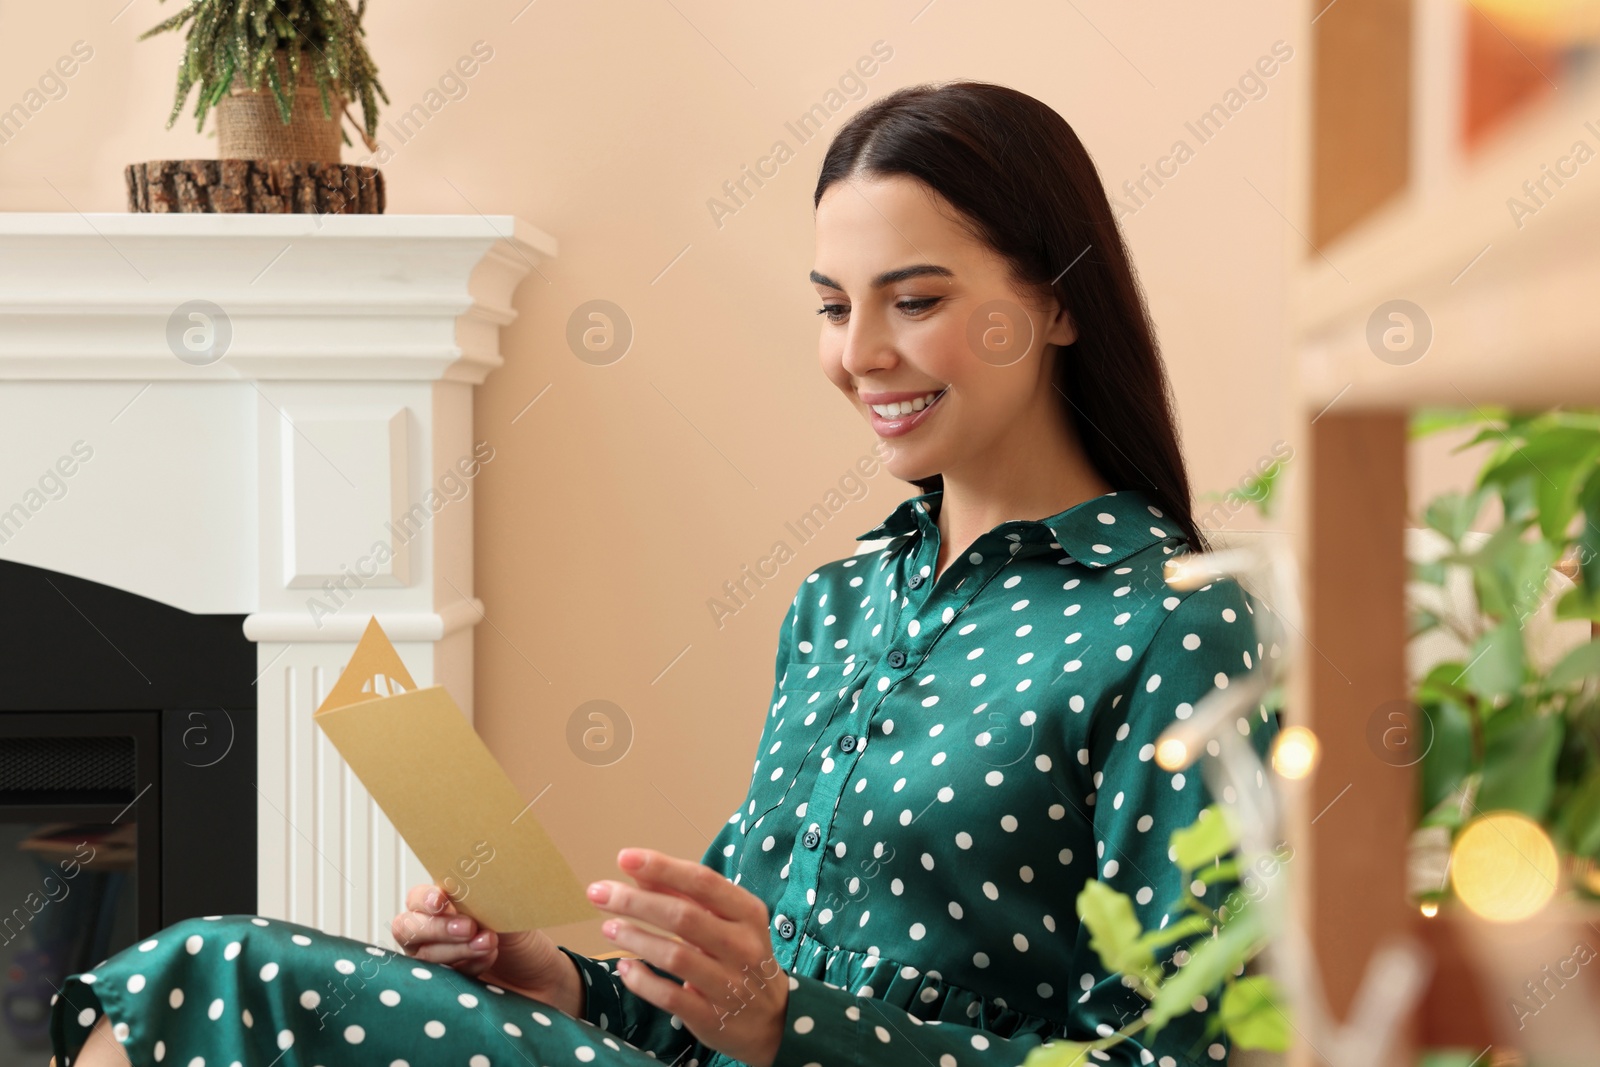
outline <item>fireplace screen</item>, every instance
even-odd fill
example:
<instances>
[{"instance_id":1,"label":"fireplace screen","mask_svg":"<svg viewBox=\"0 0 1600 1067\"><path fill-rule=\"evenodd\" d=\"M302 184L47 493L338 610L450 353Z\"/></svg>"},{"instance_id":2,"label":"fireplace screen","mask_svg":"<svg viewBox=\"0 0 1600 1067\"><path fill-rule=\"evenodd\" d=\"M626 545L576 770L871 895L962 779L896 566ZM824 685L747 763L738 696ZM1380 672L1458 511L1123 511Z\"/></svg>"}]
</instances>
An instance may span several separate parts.
<instances>
[{"instance_id":1,"label":"fireplace screen","mask_svg":"<svg viewBox=\"0 0 1600 1067\"><path fill-rule=\"evenodd\" d=\"M49 1010L52 998L65 974L86 970L113 953L133 943L138 935L136 911L137 825L126 821L119 823L0 823L0 898L6 910L0 917L0 974L4 974L0 1062L20 1063L48 1047Z\"/></svg>"}]
</instances>

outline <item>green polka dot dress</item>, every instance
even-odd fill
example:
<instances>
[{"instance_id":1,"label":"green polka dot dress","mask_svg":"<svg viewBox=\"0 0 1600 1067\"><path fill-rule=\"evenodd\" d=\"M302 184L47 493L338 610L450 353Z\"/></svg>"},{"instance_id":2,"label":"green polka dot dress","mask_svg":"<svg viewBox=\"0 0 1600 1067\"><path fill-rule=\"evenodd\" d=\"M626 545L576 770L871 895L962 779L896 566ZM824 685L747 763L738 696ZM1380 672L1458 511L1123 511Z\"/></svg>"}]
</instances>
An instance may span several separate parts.
<instances>
[{"instance_id":1,"label":"green polka dot dress","mask_svg":"<svg viewBox=\"0 0 1600 1067\"><path fill-rule=\"evenodd\" d=\"M936 578L938 491L910 498L857 540L886 540L883 548L826 564L802 580L781 629L772 696L746 797L708 846L701 860L767 902L775 958L788 974L789 1003L774 1067L929 1064L939 1067L1014 1067L1047 1039L1103 1037L1137 1017L1147 1002L1102 968L1075 916L1075 897L1094 878L1128 894L1145 929L1175 921L1181 874L1168 857L1168 836L1212 801L1197 769L1169 774L1152 760L1157 736L1209 692L1278 653L1259 641L1253 617L1265 609L1229 579L1184 593L1165 586L1161 564L1184 546L1148 495L1126 490L1096 498L1039 521L1006 521L977 539ZM103 1011L133 1062L201 1067L375 1064L381 1067L549 1065L731 1067L738 1062L699 1043L678 1018L631 994L607 962L568 951L587 983L584 1019L437 965L291 923L243 915L188 919L64 982L52 1015L57 1062L66 1067ZM1094 1054L1093 1063L1169 1067L1226 1062L1227 1040L1213 1035L1214 1003L1142 1041L1138 1037ZM1238 723L1263 753L1276 732L1276 718L1263 711ZM1205 900L1219 904L1228 887L1212 885Z\"/></svg>"}]
</instances>

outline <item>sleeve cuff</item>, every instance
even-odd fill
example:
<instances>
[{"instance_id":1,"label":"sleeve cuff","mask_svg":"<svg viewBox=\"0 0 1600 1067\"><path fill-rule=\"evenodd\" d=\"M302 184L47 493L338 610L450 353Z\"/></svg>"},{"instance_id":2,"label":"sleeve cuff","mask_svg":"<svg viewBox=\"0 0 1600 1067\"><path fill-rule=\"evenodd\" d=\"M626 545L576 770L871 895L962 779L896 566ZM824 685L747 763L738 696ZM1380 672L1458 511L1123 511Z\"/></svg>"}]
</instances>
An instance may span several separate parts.
<instances>
[{"instance_id":1,"label":"sleeve cuff","mask_svg":"<svg viewBox=\"0 0 1600 1067\"><path fill-rule=\"evenodd\" d=\"M789 992L782 1036L771 1067L804 1067L809 1064L855 1064L867 1062L862 1053L862 1016L857 997L846 990L816 978L791 974L788 978Z\"/></svg>"},{"instance_id":2,"label":"sleeve cuff","mask_svg":"<svg viewBox=\"0 0 1600 1067\"><path fill-rule=\"evenodd\" d=\"M600 961L577 953L562 946L557 947L574 962L585 985L585 1007L583 1017L588 1023L627 1039L628 1035L623 1029L626 1025L621 979L610 969L609 961Z\"/></svg>"}]
</instances>

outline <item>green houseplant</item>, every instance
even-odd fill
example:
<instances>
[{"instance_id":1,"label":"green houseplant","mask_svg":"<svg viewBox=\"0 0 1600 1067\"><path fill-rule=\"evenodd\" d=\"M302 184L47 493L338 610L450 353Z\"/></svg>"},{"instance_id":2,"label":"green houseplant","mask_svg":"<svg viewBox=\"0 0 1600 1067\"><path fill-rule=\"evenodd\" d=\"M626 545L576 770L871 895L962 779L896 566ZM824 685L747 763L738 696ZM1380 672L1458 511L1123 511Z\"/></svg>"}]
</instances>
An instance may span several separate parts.
<instances>
[{"instance_id":1,"label":"green houseplant","mask_svg":"<svg viewBox=\"0 0 1600 1067\"><path fill-rule=\"evenodd\" d=\"M1444 591L1453 570L1465 570L1475 608L1467 618L1414 605L1412 635L1447 632L1463 652L1433 666L1416 685L1412 700L1421 709L1427 750L1420 764L1422 827L1449 839L1479 812L1515 810L1541 823L1564 854L1579 866L1600 856L1600 645L1591 637L1600 613L1600 412L1558 411L1529 415L1478 409L1470 411L1420 411L1413 420L1412 438L1464 427L1480 428L1460 449L1486 444L1492 446L1470 491L1445 493L1426 504L1422 520L1449 545L1439 560L1413 565L1413 581ZM1555 619L1589 621L1591 640L1572 648L1552 666L1536 664L1527 622L1553 598ZM1503 519L1486 538L1468 532L1491 499L1498 501ZM1447 895L1444 879L1421 894L1424 900Z\"/></svg>"},{"instance_id":2,"label":"green houseplant","mask_svg":"<svg viewBox=\"0 0 1600 1067\"><path fill-rule=\"evenodd\" d=\"M269 90L284 125L290 123L303 63L308 63L325 118L335 118L335 100L341 113L344 99L360 99L363 115L361 128L370 148L376 148L377 98L390 102L377 78L377 70L363 43L365 0L352 10L347 0L191 0L183 10L142 34L140 39L188 25L187 43L178 75L175 104L166 125L171 128L194 86L199 89L196 105L197 130L202 129L207 111L222 101L238 82L252 91Z\"/></svg>"}]
</instances>

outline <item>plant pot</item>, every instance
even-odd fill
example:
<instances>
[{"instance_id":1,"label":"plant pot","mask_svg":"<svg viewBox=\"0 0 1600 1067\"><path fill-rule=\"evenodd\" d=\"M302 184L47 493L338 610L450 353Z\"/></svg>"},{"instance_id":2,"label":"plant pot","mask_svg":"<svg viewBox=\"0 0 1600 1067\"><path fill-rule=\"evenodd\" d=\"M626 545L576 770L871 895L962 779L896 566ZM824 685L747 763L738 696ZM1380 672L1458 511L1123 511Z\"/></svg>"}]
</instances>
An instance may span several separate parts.
<instances>
[{"instance_id":1,"label":"plant pot","mask_svg":"<svg viewBox=\"0 0 1600 1067\"><path fill-rule=\"evenodd\" d=\"M285 160L340 164L341 160L341 121L345 100L339 93L330 94L331 116L324 115L310 56L302 52L298 83L292 100L291 121L286 125L264 76L261 89L249 90L243 72L236 73L231 91L217 105L218 159ZM274 54L283 84L289 83L288 52L281 49Z\"/></svg>"},{"instance_id":2,"label":"plant pot","mask_svg":"<svg viewBox=\"0 0 1600 1067\"><path fill-rule=\"evenodd\" d=\"M1455 1048L1477 1053L1492 1045L1497 1052L1482 1062L1525 1062L1562 1067L1595 1063L1600 1015L1600 908L1591 902L1558 898L1537 916L1517 924L1484 923L1458 907L1448 905L1433 919L1416 918L1413 931L1434 958L1429 985L1417 1012L1417 1039L1422 1048Z\"/></svg>"}]
</instances>

